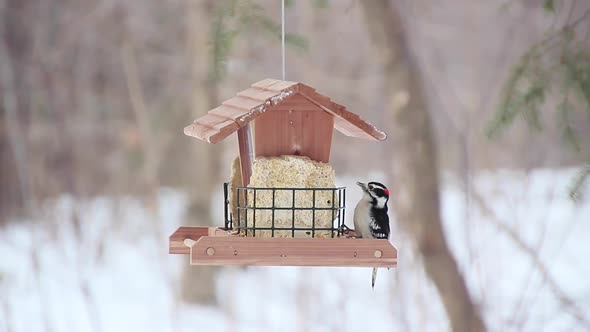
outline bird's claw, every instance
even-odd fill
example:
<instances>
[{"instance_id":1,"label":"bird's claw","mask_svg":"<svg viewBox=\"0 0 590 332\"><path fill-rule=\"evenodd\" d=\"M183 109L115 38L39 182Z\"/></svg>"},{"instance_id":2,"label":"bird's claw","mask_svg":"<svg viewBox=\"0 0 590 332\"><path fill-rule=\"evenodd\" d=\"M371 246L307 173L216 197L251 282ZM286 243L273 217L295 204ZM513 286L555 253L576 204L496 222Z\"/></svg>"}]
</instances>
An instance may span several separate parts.
<instances>
[{"instance_id":1,"label":"bird's claw","mask_svg":"<svg viewBox=\"0 0 590 332\"><path fill-rule=\"evenodd\" d=\"M358 236L355 230L351 229L347 226L345 225L343 225L338 229L344 237L349 238L357 238Z\"/></svg>"},{"instance_id":2,"label":"bird's claw","mask_svg":"<svg viewBox=\"0 0 590 332\"><path fill-rule=\"evenodd\" d=\"M358 236L354 230L352 230L348 231L348 232L344 234L346 238L358 238Z\"/></svg>"}]
</instances>

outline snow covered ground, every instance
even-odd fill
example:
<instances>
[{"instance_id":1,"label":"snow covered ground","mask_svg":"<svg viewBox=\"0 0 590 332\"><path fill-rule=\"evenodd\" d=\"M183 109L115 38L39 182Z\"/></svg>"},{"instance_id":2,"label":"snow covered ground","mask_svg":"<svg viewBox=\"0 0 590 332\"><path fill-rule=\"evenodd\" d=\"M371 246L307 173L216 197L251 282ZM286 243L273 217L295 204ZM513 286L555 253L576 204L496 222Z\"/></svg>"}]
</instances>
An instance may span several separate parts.
<instances>
[{"instance_id":1,"label":"snow covered ground","mask_svg":"<svg viewBox=\"0 0 590 332\"><path fill-rule=\"evenodd\" d=\"M167 255L167 236L181 224L187 201L180 192L161 190L159 215L152 214L137 200L103 198L82 202L65 197L46 205L39 220L14 223L0 230L0 332L36 332L171 331L445 331L448 323L434 286L426 279L419 260L403 233L394 227L393 241L399 250L399 269L379 271L375 291L370 288L370 268L227 268L220 271L217 286L220 306L216 308L186 305L177 301L180 274L188 257ZM590 196L575 205L567 198L567 188L573 174L572 170L537 170L530 173L511 171L478 174L472 180L471 196L464 195L462 178L445 177L443 193L443 213L447 236L471 290L491 331L581 331L590 328ZM360 195L352 179L340 178L340 184L348 186L347 206L352 207ZM221 214L221 199L218 193L215 204Z\"/></svg>"}]
</instances>

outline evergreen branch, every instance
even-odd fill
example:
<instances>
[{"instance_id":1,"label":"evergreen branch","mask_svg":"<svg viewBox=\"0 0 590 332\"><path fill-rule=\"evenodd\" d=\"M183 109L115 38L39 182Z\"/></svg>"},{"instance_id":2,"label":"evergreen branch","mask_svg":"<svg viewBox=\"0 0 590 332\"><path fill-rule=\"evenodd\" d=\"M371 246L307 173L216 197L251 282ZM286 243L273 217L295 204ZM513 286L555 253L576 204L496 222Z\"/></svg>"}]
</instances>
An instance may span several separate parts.
<instances>
[{"instance_id":1,"label":"evergreen branch","mask_svg":"<svg viewBox=\"0 0 590 332\"><path fill-rule=\"evenodd\" d=\"M513 70L509 79L503 89L502 98L499 109L494 120L492 120L487 130L488 137L493 138L498 136L502 130L512 125L517 115L522 114L530 127L539 130L543 127L540 120L538 108L545 102L545 98L548 87L545 78L546 74L539 64L539 55L536 47L534 47L522 56L520 61Z\"/></svg>"},{"instance_id":2,"label":"evergreen branch","mask_svg":"<svg viewBox=\"0 0 590 332\"><path fill-rule=\"evenodd\" d=\"M554 0L545 0L543 6L544 10L550 13L555 13L555 7Z\"/></svg>"},{"instance_id":3,"label":"evergreen branch","mask_svg":"<svg viewBox=\"0 0 590 332\"><path fill-rule=\"evenodd\" d=\"M261 13L253 13L248 17L247 22L254 27L258 27L272 40L280 41L281 37L281 29L280 24L277 23L269 17L264 15ZM308 48L309 43L307 39L300 35L291 33L285 33L285 41L287 45L292 47L297 50L306 51Z\"/></svg>"},{"instance_id":4,"label":"evergreen branch","mask_svg":"<svg viewBox=\"0 0 590 332\"><path fill-rule=\"evenodd\" d=\"M577 19L571 23L568 23L567 26L573 29L574 28L583 21L590 17L590 9L589 9L585 11L582 16L581 16Z\"/></svg>"},{"instance_id":5,"label":"evergreen branch","mask_svg":"<svg viewBox=\"0 0 590 332\"><path fill-rule=\"evenodd\" d=\"M527 92L524 97L524 101L523 114L530 128L541 130L542 126L539 114L538 108L544 103L545 99L545 93L546 87L543 82L539 80L532 84Z\"/></svg>"},{"instance_id":6,"label":"evergreen branch","mask_svg":"<svg viewBox=\"0 0 590 332\"><path fill-rule=\"evenodd\" d=\"M582 189L585 183L590 175L590 162L588 162L582 169L578 171L578 173L574 179L570 188L569 192L570 198L574 201L578 201L581 195Z\"/></svg>"},{"instance_id":7,"label":"evergreen branch","mask_svg":"<svg viewBox=\"0 0 590 332\"><path fill-rule=\"evenodd\" d=\"M319 9L325 9L329 7L329 0L313 0L312 3L313 7Z\"/></svg>"},{"instance_id":8,"label":"evergreen branch","mask_svg":"<svg viewBox=\"0 0 590 332\"><path fill-rule=\"evenodd\" d=\"M557 107L557 119L563 141L567 144L577 153L581 153L583 148L573 124L574 118L570 115L576 110L574 106L581 105L590 114L590 53L582 41L576 39L576 26L590 18L590 10L586 10L581 16L572 21L571 17L575 10L572 3L566 25L555 31L551 30L544 39L532 45L513 68L508 79L503 87L500 106L493 119L489 123L487 132L489 137L497 136L502 130L512 125L517 115L522 115L530 127L537 129L542 129L541 117L538 109L546 103L546 97L553 86L559 86L565 96ZM579 171L575 178L569 191L572 200L577 200L581 194L581 190L590 175L590 162ZM544 5L545 10L555 13L558 4L556 0L545 0Z\"/></svg>"},{"instance_id":9,"label":"evergreen branch","mask_svg":"<svg viewBox=\"0 0 590 332\"><path fill-rule=\"evenodd\" d=\"M572 106L569 101L569 93L567 90L565 97L562 101L557 108L559 117L558 122L562 128L562 137L565 143L569 145L574 151L578 153L582 151L579 143L579 139L577 134L571 125L570 114L572 110Z\"/></svg>"},{"instance_id":10,"label":"evergreen branch","mask_svg":"<svg viewBox=\"0 0 590 332\"><path fill-rule=\"evenodd\" d=\"M488 127L487 132L488 137L492 138L497 136L501 130L512 124L516 114L514 107L518 84L524 76L535 50L532 48L522 56L520 60L512 71L508 80L504 86L502 94L503 97L498 111L495 118Z\"/></svg>"},{"instance_id":11,"label":"evergreen branch","mask_svg":"<svg viewBox=\"0 0 590 332\"><path fill-rule=\"evenodd\" d=\"M562 59L563 67L565 71L565 84L572 86L585 103L588 109L590 109L590 57L582 53L574 54L565 53Z\"/></svg>"},{"instance_id":12,"label":"evergreen branch","mask_svg":"<svg viewBox=\"0 0 590 332\"><path fill-rule=\"evenodd\" d=\"M285 36L285 42L286 44L291 46L292 48L301 52L307 51L309 48L309 41L304 37L300 35L296 34L286 33Z\"/></svg>"},{"instance_id":13,"label":"evergreen branch","mask_svg":"<svg viewBox=\"0 0 590 332\"><path fill-rule=\"evenodd\" d=\"M228 9L223 6L218 7L215 11L211 30L211 39L212 64L209 75L209 79L213 82L218 82L222 80L225 75L227 59L231 51L235 37L237 36L237 31L232 31L227 28L227 20L231 14L233 6L233 0Z\"/></svg>"}]
</instances>

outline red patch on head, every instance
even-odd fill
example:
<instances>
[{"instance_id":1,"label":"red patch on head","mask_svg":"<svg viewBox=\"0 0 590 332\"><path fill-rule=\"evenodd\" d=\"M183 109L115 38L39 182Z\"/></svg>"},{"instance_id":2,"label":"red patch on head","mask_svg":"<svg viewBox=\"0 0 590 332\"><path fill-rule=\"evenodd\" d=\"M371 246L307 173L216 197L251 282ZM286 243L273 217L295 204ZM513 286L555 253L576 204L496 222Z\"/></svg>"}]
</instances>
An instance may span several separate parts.
<instances>
[{"instance_id":1,"label":"red patch on head","mask_svg":"<svg viewBox=\"0 0 590 332\"><path fill-rule=\"evenodd\" d=\"M390 193L389 189L384 189L384 192L388 197Z\"/></svg>"}]
</instances>

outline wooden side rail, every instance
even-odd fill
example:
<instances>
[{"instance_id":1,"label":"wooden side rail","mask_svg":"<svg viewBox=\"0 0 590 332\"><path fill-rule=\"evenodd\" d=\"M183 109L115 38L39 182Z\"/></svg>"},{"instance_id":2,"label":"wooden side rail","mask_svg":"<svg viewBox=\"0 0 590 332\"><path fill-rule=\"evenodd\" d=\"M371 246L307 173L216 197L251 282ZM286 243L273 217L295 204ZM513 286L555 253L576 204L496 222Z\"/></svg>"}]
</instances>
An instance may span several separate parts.
<instances>
[{"instance_id":1,"label":"wooden side rail","mask_svg":"<svg viewBox=\"0 0 590 332\"><path fill-rule=\"evenodd\" d=\"M397 250L389 241L368 239L330 238L326 239L308 238L265 238L232 236L220 229L203 227L180 227L170 238L170 253L183 254L190 254L190 265L244 265L267 266L330 266L353 267L385 267L389 268L397 266Z\"/></svg>"},{"instance_id":2,"label":"wooden side rail","mask_svg":"<svg viewBox=\"0 0 590 332\"><path fill-rule=\"evenodd\" d=\"M186 239L197 241L204 236L229 236L229 234L225 231L216 227L183 227L178 228L169 238L169 254L181 254L190 255L190 247L184 244Z\"/></svg>"}]
</instances>

